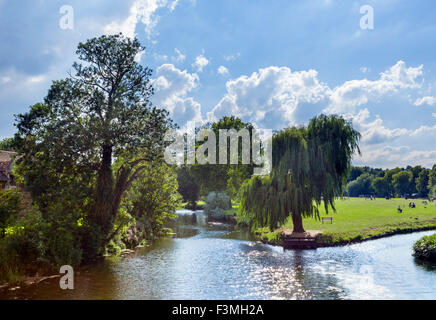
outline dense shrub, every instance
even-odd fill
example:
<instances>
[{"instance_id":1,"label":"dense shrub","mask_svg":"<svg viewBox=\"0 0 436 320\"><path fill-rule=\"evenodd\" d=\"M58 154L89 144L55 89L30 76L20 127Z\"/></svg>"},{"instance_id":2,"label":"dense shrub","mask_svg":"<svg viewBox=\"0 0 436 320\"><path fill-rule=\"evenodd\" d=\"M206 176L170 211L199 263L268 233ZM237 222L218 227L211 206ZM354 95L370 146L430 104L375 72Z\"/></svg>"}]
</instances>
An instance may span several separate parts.
<instances>
[{"instance_id":1,"label":"dense shrub","mask_svg":"<svg viewBox=\"0 0 436 320\"><path fill-rule=\"evenodd\" d=\"M355 180L349 183L347 187L348 195L352 197L357 197L361 195L369 195L374 193L374 190L372 185L373 177L368 173L364 173Z\"/></svg>"},{"instance_id":2,"label":"dense shrub","mask_svg":"<svg viewBox=\"0 0 436 320\"><path fill-rule=\"evenodd\" d=\"M426 236L421 239L415 243L413 247L413 252L414 250L413 256L419 259L427 261L436 262L436 234L435 234L431 236Z\"/></svg>"},{"instance_id":3,"label":"dense shrub","mask_svg":"<svg viewBox=\"0 0 436 320\"><path fill-rule=\"evenodd\" d=\"M225 218L225 210L228 210L232 208L231 198L224 192L211 192L206 198L206 203L204 211L209 217L216 220L220 220Z\"/></svg>"},{"instance_id":4,"label":"dense shrub","mask_svg":"<svg viewBox=\"0 0 436 320\"><path fill-rule=\"evenodd\" d=\"M143 245L147 241L154 241L164 236L169 232L164 228L168 222L176 217L175 213L178 207L180 207L182 198L178 192L177 176L173 168L164 163L149 163L144 169L142 173L126 193L119 211L116 224L123 226L125 227L119 230L122 235L122 240L128 248L134 248L139 245Z\"/></svg>"},{"instance_id":5,"label":"dense shrub","mask_svg":"<svg viewBox=\"0 0 436 320\"><path fill-rule=\"evenodd\" d=\"M44 219L40 213L32 213L20 219L13 225L8 228L5 236L0 243L0 281L14 281L21 275L27 275L31 276L36 274L58 272L61 265L67 265L76 266L80 264L82 259L82 252L80 239L82 231L75 220L72 215L64 214L60 216L57 212L53 212L50 220Z\"/></svg>"},{"instance_id":6,"label":"dense shrub","mask_svg":"<svg viewBox=\"0 0 436 320\"><path fill-rule=\"evenodd\" d=\"M194 179L189 172L188 167L184 166L178 169L177 172L178 191L183 198L184 201L189 203L193 207L195 207L196 202L199 198L199 192L200 192L198 184L196 183Z\"/></svg>"},{"instance_id":7,"label":"dense shrub","mask_svg":"<svg viewBox=\"0 0 436 320\"><path fill-rule=\"evenodd\" d=\"M13 219L17 216L20 210L20 204L22 196L17 189L11 189L9 190L0 190L0 238L4 237L5 231L8 224L12 223Z\"/></svg>"},{"instance_id":8,"label":"dense shrub","mask_svg":"<svg viewBox=\"0 0 436 320\"><path fill-rule=\"evenodd\" d=\"M16 282L19 278L19 271L18 258L17 253L10 249L5 240L0 240L0 284L7 282Z\"/></svg>"}]
</instances>

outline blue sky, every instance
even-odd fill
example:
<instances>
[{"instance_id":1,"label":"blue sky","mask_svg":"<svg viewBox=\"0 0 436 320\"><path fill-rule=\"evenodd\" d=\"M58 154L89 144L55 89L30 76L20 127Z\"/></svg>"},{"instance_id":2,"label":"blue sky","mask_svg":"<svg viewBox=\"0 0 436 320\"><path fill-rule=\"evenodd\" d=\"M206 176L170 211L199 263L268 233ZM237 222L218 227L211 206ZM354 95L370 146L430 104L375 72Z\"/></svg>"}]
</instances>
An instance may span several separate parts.
<instances>
[{"instance_id":1,"label":"blue sky","mask_svg":"<svg viewBox=\"0 0 436 320\"><path fill-rule=\"evenodd\" d=\"M107 33L122 32L129 36L137 36L147 49L139 62L154 69L155 104L168 109L181 127L188 120L205 121L217 119L224 115L236 115L263 128L280 129L287 126L307 123L310 118L321 113L338 113L350 119L363 135L361 145L362 157L355 157L354 164L387 167L414 165L432 166L436 161L436 60L434 56L436 44L436 3L432 1L373 0L355 1L331 0L231 0L138 0L118 1L0 0L0 138L12 136L14 132L14 114L24 112L33 104L43 99L52 81L65 77L75 59L75 48L80 41ZM59 21L63 15L59 12L62 5L70 5L74 11L74 30L60 28ZM374 30L362 30L360 7L370 5L374 10Z\"/></svg>"}]
</instances>

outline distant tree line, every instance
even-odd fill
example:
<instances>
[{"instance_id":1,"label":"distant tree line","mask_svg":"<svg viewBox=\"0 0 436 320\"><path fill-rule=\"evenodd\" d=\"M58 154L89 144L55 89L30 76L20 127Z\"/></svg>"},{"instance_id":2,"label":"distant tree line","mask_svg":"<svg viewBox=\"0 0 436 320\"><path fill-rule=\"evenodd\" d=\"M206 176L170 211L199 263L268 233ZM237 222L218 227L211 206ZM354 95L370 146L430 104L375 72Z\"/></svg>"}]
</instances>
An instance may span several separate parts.
<instances>
[{"instance_id":1,"label":"distant tree line","mask_svg":"<svg viewBox=\"0 0 436 320\"><path fill-rule=\"evenodd\" d=\"M373 195L379 197L385 197L402 196L409 197L414 196L422 198L428 198L436 195L436 164L430 169L424 168L420 166L402 168L386 169L386 170L367 167L352 167L348 179L347 190L347 194L352 197L357 197L363 195Z\"/></svg>"}]
</instances>

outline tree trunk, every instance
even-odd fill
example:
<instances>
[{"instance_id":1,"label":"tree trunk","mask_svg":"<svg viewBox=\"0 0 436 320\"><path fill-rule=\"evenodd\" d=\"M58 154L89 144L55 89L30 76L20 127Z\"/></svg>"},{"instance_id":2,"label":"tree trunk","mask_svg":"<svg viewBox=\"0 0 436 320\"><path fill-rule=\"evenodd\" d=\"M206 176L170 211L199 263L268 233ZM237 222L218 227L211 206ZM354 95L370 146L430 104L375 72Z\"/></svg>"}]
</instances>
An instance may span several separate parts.
<instances>
[{"instance_id":1,"label":"tree trunk","mask_svg":"<svg viewBox=\"0 0 436 320\"><path fill-rule=\"evenodd\" d=\"M116 217L118 211L121 203L122 197L126 189L130 172L132 171L124 167L121 167L115 183L114 192L114 197L112 211L111 216Z\"/></svg>"},{"instance_id":2,"label":"tree trunk","mask_svg":"<svg viewBox=\"0 0 436 320\"><path fill-rule=\"evenodd\" d=\"M294 229L293 230L294 233L304 233L305 231L303 227L303 223L301 215L292 214L293 226Z\"/></svg>"},{"instance_id":3,"label":"tree trunk","mask_svg":"<svg viewBox=\"0 0 436 320\"><path fill-rule=\"evenodd\" d=\"M96 191L95 207L92 219L102 230L106 235L112 230L112 212L114 196L112 169L112 146L106 145L102 149L102 159L101 166L98 173Z\"/></svg>"}]
</instances>

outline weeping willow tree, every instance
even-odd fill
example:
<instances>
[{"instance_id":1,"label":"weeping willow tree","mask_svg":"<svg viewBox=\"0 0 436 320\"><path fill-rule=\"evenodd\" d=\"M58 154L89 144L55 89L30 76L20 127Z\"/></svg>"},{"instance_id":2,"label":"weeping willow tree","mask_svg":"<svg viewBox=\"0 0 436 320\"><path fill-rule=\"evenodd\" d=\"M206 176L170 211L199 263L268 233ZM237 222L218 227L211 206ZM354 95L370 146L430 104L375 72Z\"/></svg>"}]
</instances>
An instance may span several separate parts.
<instances>
[{"instance_id":1,"label":"weeping willow tree","mask_svg":"<svg viewBox=\"0 0 436 320\"><path fill-rule=\"evenodd\" d=\"M283 224L291 215L295 233L305 232L303 226L303 217L314 217L320 220L319 207L323 204L328 214L330 208L335 211L334 200L336 196L342 194L350 168L351 158L356 151L360 154L358 143L361 134L355 130L350 122L338 116L330 116L322 115L311 120L308 127L290 128L282 130L273 136L272 147L272 170L270 176L258 177L253 177L242 186L241 213L250 219L257 226L262 227L267 226L272 230Z\"/></svg>"}]
</instances>

